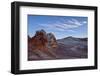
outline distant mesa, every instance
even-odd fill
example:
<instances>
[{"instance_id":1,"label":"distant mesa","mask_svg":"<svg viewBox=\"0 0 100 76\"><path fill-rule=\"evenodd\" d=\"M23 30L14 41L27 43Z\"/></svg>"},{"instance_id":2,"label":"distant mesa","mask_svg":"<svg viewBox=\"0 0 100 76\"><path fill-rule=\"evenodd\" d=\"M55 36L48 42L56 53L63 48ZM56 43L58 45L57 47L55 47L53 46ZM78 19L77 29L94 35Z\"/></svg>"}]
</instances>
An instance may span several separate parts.
<instances>
[{"instance_id":1,"label":"distant mesa","mask_svg":"<svg viewBox=\"0 0 100 76\"><path fill-rule=\"evenodd\" d=\"M63 40L69 40L80 41L78 40L83 41L87 41L87 38L78 38L70 36L69 36L65 38L63 38ZM61 39L61 40L62 40L62 39Z\"/></svg>"}]
</instances>

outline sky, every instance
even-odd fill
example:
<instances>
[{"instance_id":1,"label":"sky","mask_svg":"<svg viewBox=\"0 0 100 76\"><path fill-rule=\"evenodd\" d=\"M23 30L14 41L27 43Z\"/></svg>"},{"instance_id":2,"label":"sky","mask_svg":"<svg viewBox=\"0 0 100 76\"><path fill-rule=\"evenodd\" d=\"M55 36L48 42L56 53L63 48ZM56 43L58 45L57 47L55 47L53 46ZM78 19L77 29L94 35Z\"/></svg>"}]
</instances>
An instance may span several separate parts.
<instances>
[{"instance_id":1,"label":"sky","mask_svg":"<svg viewBox=\"0 0 100 76\"><path fill-rule=\"evenodd\" d=\"M57 39L65 38L66 37L71 36L81 38L89 37L87 36L88 22L88 17L73 16L57 16L43 15L28 15L28 34L30 37L34 36L36 31L39 30L44 29L47 33L51 33L50 32L54 34Z\"/></svg>"}]
</instances>

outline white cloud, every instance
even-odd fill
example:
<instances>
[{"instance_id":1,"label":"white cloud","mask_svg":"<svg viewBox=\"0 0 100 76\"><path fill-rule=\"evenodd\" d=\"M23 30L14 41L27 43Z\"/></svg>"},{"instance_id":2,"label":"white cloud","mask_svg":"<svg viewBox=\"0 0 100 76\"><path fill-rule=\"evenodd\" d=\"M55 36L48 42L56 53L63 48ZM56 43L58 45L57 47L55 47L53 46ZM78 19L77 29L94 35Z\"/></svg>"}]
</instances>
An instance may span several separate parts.
<instances>
[{"instance_id":1,"label":"white cloud","mask_svg":"<svg viewBox=\"0 0 100 76\"><path fill-rule=\"evenodd\" d=\"M70 30L72 32L74 31L71 29L77 28L81 26L82 26L82 25L87 23L87 21L81 21L81 22L76 19L73 19L73 18L69 20L63 19L61 19L54 23L49 22L45 24L46 23L42 24L39 24L40 26L45 28L48 29L54 29L59 31L63 31Z\"/></svg>"},{"instance_id":2,"label":"white cloud","mask_svg":"<svg viewBox=\"0 0 100 76\"><path fill-rule=\"evenodd\" d=\"M83 21L84 24L88 23L86 22L88 21Z\"/></svg>"},{"instance_id":3,"label":"white cloud","mask_svg":"<svg viewBox=\"0 0 100 76\"><path fill-rule=\"evenodd\" d=\"M71 30L67 30L70 32L75 32L77 31Z\"/></svg>"}]
</instances>

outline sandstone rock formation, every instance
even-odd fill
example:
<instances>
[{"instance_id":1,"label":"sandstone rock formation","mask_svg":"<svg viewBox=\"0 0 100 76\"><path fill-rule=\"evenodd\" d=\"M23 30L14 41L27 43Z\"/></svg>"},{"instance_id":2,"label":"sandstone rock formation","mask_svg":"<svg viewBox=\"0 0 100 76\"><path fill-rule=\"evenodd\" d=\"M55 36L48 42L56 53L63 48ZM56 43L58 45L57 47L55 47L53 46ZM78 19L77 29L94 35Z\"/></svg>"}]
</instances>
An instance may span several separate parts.
<instances>
[{"instance_id":1,"label":"sandstone rock formation","mask_svg":"<svg viewBox=\"0 0 100 76\"><path fill-rule=\"evenodd\" d=\"M48 38L47 40L46 32L43 30L39 30L41 31L36 31L35 37L34 35L29 42L29 45L31 49L31 50L35 51L33 50L43 50L41 51L47 50Z\"/></svg>"},{"instance_id":2,"label":"sandstone rock formation","mask_svg":"<svg viewBox=\"0 0 100 76\"><path fill-rule=\"evenodd\" d=\"M79 38L71 37L71 36L56 40L56 38L54 34L52 33L46 33L43 29L41 30L36 31L35 35L32 37L28 36L28 60L44 60L59 59L68 59L83 58L87 58L88 53L87 46L87 40L89 39L85 38Z\"/></svg>"},{"instance_id":3,"label":"sandstone rock formation","mask_svg":"<svg viewBox=\"0 0 100 76\"><path fill-rule=\"evenodd\" d=\"M47 34L48 40L48 46L54 48L58 47L57 46L57 44L56 37L52 34L54 33L49 33Z\"/></svg>"}]
</instances>

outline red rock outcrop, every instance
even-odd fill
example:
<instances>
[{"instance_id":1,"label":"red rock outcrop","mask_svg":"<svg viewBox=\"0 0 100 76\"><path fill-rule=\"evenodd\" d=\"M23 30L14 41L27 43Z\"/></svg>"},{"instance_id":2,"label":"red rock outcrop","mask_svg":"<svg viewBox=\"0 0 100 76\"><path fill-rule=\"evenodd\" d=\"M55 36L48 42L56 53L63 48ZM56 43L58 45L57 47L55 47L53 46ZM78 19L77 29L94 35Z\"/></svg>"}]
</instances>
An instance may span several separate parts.
<instances>
[{"instance_id":1,"label":"red rock outcrop","mask_svg":"<svg viewBox=\"0 0 100 76\"><path fill-rule=\"evenodd\" d=\"M31 50L41 50L42 51L47 50L48 38L47 40L46 32L42 30L38 31L37 31L34 37L33 36L29 42L29 48L31 48Z\"/></svg>"},{"instance_id":2,"label":"red rock outcrop","mask_svg":"<svg viewBox=\"0 0 100 76\"><path fill-rule=\"evenodd\" d=\"M86 58L88 57L88 53L86 52L88 52L87 47L87 38L76 38L69 36L71 37L68 37L56 40L56 38L53 33L47 33L43 30L36 31L36 34L32 37L28 36L28 60L44 60L59 59L69 59L82 58Z\"/></svg>"},{"instance_id":3,"label":"red rock outcrop","mask_svg":"<svg viewBox=\"0 0 100 76\"><path fill-rule=\"evenodd\" d=\"M53 49L57 47L57 42L55 36L51 33L45 34L47 33L43 30L36 31L36 33L31 39L28 35L28 54L30 59L33 58L35 58L34 60L36 60L36 58L39 59L41 58L44 59L53 58L51 57L55 58L56 58L56 57L55 53ZM35 57L33 57L34 55ZM37 57L35 56L39 56Z\"/></svg>"}]
</instances>

